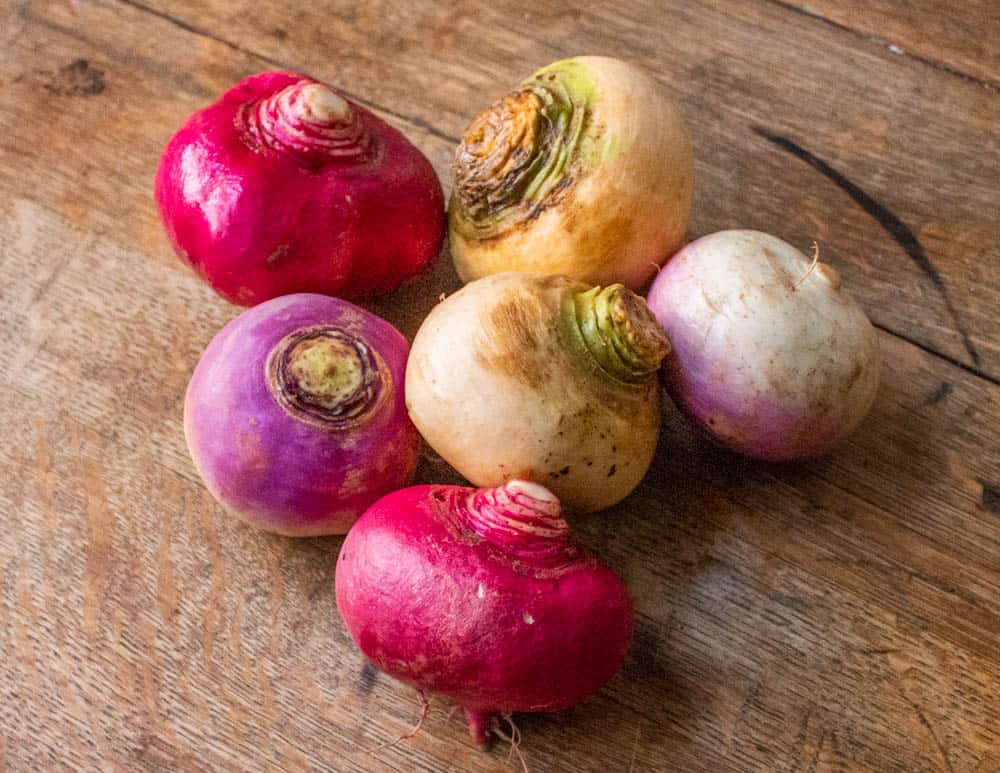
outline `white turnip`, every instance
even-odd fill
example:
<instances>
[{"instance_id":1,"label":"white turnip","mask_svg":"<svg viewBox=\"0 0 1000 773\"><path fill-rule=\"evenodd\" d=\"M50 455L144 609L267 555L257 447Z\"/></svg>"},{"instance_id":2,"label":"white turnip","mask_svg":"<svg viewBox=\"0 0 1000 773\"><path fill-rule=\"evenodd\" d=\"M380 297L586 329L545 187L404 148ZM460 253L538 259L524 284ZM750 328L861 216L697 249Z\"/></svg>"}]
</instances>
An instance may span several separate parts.
<instances>
[{"instance_id":1,"label":"white turnip","mask_svg":"<svg viewBox=\"0 0 1000 773\"><path fill-rule=\"evenodd\" d=\"M827 451L854 430L871 407L879 384L880 361L876 333L864 312L842 287L839 275L832 267L806 256L783 240L757 231L737 230L715 233L692 242L671 259L654 281L648 296L649 306L668 334L674 349L663 365L666 385L675 402L699 428L720 444L750 456L774 461L814 457Z\"/></svg>"},{"instance_id":2,"label":"white turnip","mask_svg":"<svg viewBox=\"0 0 1000 773\"><path fill-rule=\"evenodd\" d=\"M660 424L660 399L655 374L670 343L641 298L620 285L592 288L564 277L505 273L475 281L437 305L417 332L408 362L406 380L407 410L422 435L441 456L475 485L492 486L517 478L546 484L570 510L598 510L620 501L640 482L654 455Z\"/></svg>"}]
</instances>

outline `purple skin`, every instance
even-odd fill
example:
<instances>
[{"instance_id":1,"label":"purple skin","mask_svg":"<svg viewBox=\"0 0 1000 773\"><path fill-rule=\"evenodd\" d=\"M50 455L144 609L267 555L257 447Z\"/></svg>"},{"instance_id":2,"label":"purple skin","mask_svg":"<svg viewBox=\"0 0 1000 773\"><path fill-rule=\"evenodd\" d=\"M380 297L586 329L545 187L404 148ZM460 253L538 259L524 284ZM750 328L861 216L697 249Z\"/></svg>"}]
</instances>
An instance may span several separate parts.
<instances>
[{"instance_id":1,"label":"purple skin","mask_svg":"<svg viewBox=\"0 0 1000 773\"><path fill-rule=\"evenodd\" d=\"M750 397L738 390L721 389L709 370L685 371L681 363L698 347L698 336L673 336L671 341L676 354L664 363L663 379L673 400L710 440L748 456L771 461L786 461L821 456L838 443L844 434L842 418L831 414L818 415L805 422L799 418L813 413L805 401L793 402L786 398L773 398L760 394Z\"/></svg>"},{"instance_id":2,"label":"purple skin","mask_svg":"<svg viewBox=\"0 0 1000 773\"><path fill-rule=\"evenodd\" d=\"M345 533L361 513L379 497L411 481L418 457L419 437L405 410L403 387L408 347L406 340L391 324L345 301L317 294L297 294L274 299L252 308L228 323L212 340L200 359L188 387L184 411L185 433L190 453L209 490L228 510L254 526L294 537Z\"/></svg>"}]
</instances>

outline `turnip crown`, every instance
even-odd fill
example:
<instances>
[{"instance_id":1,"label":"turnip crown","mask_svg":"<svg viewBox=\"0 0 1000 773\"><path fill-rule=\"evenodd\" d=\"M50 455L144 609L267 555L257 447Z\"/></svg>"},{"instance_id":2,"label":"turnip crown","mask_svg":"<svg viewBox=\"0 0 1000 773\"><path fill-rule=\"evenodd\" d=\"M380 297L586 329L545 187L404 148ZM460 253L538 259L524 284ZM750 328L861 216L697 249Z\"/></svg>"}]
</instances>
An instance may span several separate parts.
<instances>
[{"instance_id":1,"label":"turnip crown","mask_svg":"<svg viewBox=\"0 0 1000 773\"><path fill-rule=\"evenodd\" d=\"M605 288L595 287L588 290L567 293L563 298L560 321L562 334L574 350L591 361L603 374L626 383L644 382L657 371L663 359L670 352L670 343L661 327L640 297L619 283Z\"/></svg>"}]
</instances>

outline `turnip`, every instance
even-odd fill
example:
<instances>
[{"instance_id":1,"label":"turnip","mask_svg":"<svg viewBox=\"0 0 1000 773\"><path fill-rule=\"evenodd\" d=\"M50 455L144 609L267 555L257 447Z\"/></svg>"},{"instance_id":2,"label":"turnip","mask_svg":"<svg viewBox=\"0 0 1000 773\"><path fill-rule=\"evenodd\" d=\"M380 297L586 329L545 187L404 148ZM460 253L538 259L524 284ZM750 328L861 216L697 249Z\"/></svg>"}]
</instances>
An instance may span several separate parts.
<instances>
[{"instance_id":1,"label":"turnip","mask_svg":"<svg viewBox=\"0 0 1000 773\"><path fill-rule=\"evenodd\" d=\"M400 132L326 85L294 72L269 72L245 79L229 90L215 103L194 114L171 139L159 164L155 189L162 219L177 253L224 298L246 306L291 292L318 292L350 298L390 290L422 269L438 253L444 234L444 201L439 181L430 163Z\"/></svg>"},{"instance_id":2,"label":"turnip","mask_svg":"<svg viewBox=\"0 0 1000 773\"><path fill-rule=\"evenodd\" d=\"M414 340L406 377L407 405L411 418L432 448L476 486L494 486L513 479L531 480L547 486L572 510L598 510L620 501L639 483L653 458L660 424L660 399L655 374L670 344L642 299L622 286L592 287L566 278L505 272L475 281L437 305L423 323Z\"/></svg>"},{"instance_id":3,"label":"turnip","mask_svg":"<svg viewBox=\"0 0 1000 773\"><path fill-rule=\"evenodd\" d=\"M207 346L188 385L184 409L185 433L193 461L213 495L232 513L257 527L292 536L344 533L368 505L384 494L410 482L416 466L419 438L406 413L402 389L408 348L405 338L389 323L345 301L317 294L298 294L271 300L247 311L228 323Z\"/></svg>"},{"instance_id":4,"label":"turnip","mask_svg":"<svg viewBox=\"0 0 1000 773\"><path fill-rule=\"evenodd\" d=\"M481 744L488 740L493 715L562 710L595 693L618 671L626 654L633 626L631 604L622 581L611 569L585 554L572 542L557 499L541 485L514 480L496 489L474 489L456 486L414 486L386 496L371 507L352 528L341 549L335 577L338 608L350 634L367 657L382 671L419 689L447 696L465 708L473 738Z\"/></svg>"},{"instance_id":5,"label":"turnip","mask_svg":"<svg viewBox=\"0 0 1000 773\"><path fill-rule=\"evenodd\" d=\"M856 428L872 404L879 384L880 362L876 333L863 311L841 286L840 275L830 266L809 258L782 240L758 231L736 230L711 234L686 245L659 273L648 294L649 306L668 334L673 348L664 365L665 383L676 404L710 437L733 450L761 459L786 460L814 457L827 451Z\"/></svg>"},{"instance_id":6,"label":"turnip","mask_svg":"<svg viewBox=\"0 0 1000 773\"><path fill-rule=\"evenodd\" d=\"M623 283L634 291L640 289L683 241L689 220L693 182L693 152L681 113L662 87L637 66L609 57L585 56L558 61L538 71L509 94L477 115L465 132L455 155L453 194L449 205L450 247L458 274L466 281L507 270L566 275L591 284Z\"/></svg>"}]
</instances>

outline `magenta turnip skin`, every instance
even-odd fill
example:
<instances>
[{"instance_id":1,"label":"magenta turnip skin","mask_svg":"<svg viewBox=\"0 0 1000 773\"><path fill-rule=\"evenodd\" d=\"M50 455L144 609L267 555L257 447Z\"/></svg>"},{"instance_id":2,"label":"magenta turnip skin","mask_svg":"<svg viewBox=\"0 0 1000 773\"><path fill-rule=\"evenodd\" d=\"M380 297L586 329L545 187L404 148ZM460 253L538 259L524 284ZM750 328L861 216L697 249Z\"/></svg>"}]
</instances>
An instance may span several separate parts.
<instances>
[{"instance_id":1,"label":"magenta turnip skin","mask_svg":"<svg viewBox=\"0 0 1000 773\"><path fill-rule=\"evenodd\" d=\"M156 174L155 192L163 223L176 252L224 298L248 306L291 292L317 292L351 298L391 290L426 266L439 251L444 233L444 201L439 181L430 163L402 134L328 86L295 72L269 72L242 80L215 103L191 116L167 145Z\"/></svg>"},{"instance_id":2,"label":"magenta turnip skin","mask_svg":"<svg viewBox=\"0 0 1000 773\"><path fill-rule=\"evenodd\" d=\"M192 458L210 491L228 510L252 525L291 537L344 533L364 510L379 497L411 481L416 465L420 437L406 414L403 389L408 344L391 324L345 301L316 294L297 294L268 301L231 320L213 339L201 357L188 386L184 410L185 435Z\"/></svg>"},{"instance_id":3,"label":"magenta turnip skin","mask_svg":"<svg viewBox=\"0 0 1000 773\"><path fill-rule=\"evenodd\" d=\"M718 443L750 456L768 460L791 460L815 457L828 451L856 428L874 401L879 381L880 363L876 332L862 310L841 286L840 277L832 267L809 258L784 241L759 231L735 230L710 234L687 245L660 271L649 292L647 303L669 336L673 349L664 362L664 380L674 401L701 430Z\"/></svg>"},{"instance_id":4,"label":"magenta turnip skin","mask_svg":"<svg viewBox=\"0 0 1000 773\"><path fill-rule=\"evenodd\" d=\"M338 609L353 639L378 668L416 688L447 696L465 708L473 737L482 744L488 739L491 717L499 713L560 711L595 693L617 672L625 658L633 627L632 605L621 579L608 567L585 555L571 540L556 497L539 484L513 480L494 490L440 485L413 486L382 498L357 521L342 545L335 575Z\"/></svg>"}]
</instances>

